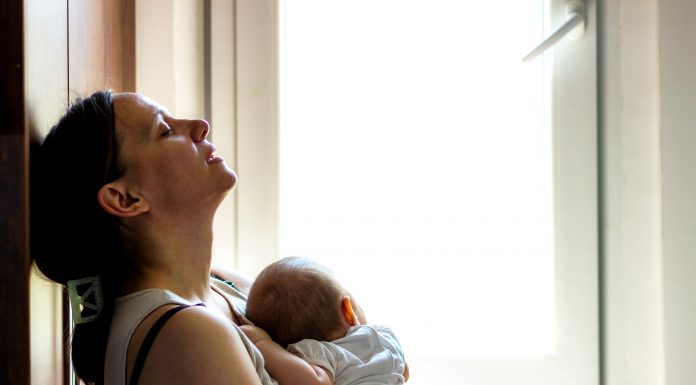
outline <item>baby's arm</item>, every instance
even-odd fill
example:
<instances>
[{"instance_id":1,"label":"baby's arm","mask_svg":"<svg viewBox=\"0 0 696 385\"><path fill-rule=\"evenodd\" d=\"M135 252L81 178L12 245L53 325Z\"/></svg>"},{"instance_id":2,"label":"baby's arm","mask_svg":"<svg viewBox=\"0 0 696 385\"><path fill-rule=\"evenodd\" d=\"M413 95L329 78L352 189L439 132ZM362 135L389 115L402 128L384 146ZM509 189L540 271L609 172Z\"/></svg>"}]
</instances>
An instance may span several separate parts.
<instances>
[{"instance_id":1,"label":"baby's arm","mask_svg":"<svg viewBox=\"0 0 696 385\"><path fill-rule=\"evenodd\" d=\"M334 380L325 369L316 365L310 364L284 349L278 344L271 340L270 336L264 331L257 327L249 325L239 326L245 334L249 337L254 344L261 352L264 358L266 369L271 376L279 382L279 385L297 384L310 385L334 385Z\"/></svg>"}]
</instances>

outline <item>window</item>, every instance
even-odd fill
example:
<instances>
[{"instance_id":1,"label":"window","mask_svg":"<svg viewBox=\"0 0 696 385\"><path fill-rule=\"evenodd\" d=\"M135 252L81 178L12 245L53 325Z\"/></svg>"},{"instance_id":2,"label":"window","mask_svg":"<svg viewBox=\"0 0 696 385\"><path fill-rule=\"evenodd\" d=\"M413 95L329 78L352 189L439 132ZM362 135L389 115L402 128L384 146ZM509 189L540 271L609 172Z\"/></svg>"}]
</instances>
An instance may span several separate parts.
<instances>
[{"instance_id":1,"label":"window","mask_svg":"<svg viewBox=\"0 0 696 385\"><path fill-rule=\"evenodd\" d=\"M577 42L563 41L544 57L523 66L520 58L565 16L562 2L524 1L492 2L291 0L278 3L237 1L235 10L237 168L240 178L236 210L238 264L253 272L280 255L306 255L330 266L363 303L369 319L389 324L399 333L413 374L409 384L458 383L598 384L596 165L596 83L594 5L588 6L585 36Z\"/></svg>"},{"instance_id":2,"label":"window","mask_svg":"<svg viewBox=\"0 0 696 385\"><path fill-rule=\"evenodd\" d=\"M553 354L555 350L551 136L545 117L545 89L543 60L524 65L519 58L524 49L543 38L543 2L509 1L514 10L497 21L522 32L511 36L508 31L493 31L483 40L477 32L486 30L501 4L488 2L472 7L463 2L432 2L425 8L419 2L385 1L362 3L292 0L281 9L281 79L279 255L308 255L332 267L349 282L373 318L393 325L412 352L411 357L518 356ZM457 330L446 339L434 339L426 331L437 327L443 319L458 320L449 325Z\"/></svg>"}]
</instances>

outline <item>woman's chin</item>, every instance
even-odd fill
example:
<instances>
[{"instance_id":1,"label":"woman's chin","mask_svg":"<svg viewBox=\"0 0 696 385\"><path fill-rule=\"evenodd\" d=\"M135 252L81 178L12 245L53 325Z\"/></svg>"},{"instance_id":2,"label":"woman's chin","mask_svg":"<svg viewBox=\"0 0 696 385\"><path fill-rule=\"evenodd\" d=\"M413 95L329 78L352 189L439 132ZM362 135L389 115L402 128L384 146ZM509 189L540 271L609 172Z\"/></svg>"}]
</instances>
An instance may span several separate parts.
<instances>
[{"instance_id":1,"label":"woman's chin","mask_svg":"<svg viewBox=\"0 0 696 385\"><path fill-rule=\"evenodd\" d=\"M236 174L233 170L225 165L225 168L227 172L226 178L224 179L226 183L225 186L225 191L228 192L232 190L236 187L238 179L237 175Z\"/></svg>"},{"instance_id":2,"label":"woman's chin","mask_svg":"<svg viewBox=\"0 0 696 385\"><path fill-rule=\"evenodd\" d=\"M230 169L227 169L229 172L222 176L218 179L219 183L217 190L217 198L220 204L229 193L236 188L237 184L237 177L235 172Z\"/></svg>"}]
</instances>

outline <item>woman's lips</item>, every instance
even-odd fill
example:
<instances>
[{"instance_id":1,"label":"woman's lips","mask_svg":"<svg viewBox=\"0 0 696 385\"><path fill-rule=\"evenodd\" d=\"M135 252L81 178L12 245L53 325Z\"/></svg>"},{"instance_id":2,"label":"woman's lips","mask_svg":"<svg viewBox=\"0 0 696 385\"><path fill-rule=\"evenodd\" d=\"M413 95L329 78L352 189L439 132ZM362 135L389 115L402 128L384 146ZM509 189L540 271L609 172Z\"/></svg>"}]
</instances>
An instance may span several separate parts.
<instances>
[{"instance_id":1,"label":"woman's lips","mask_svg":"<svg viewBox=\"0 0 696 385\"><path fill-rule=\"evenodd\" d=\"M210 164L218 163L223 161L223 158L217 156L215 152L213 151L209 156L207 159L207 163Z\"/></svg>"}]
</instances>

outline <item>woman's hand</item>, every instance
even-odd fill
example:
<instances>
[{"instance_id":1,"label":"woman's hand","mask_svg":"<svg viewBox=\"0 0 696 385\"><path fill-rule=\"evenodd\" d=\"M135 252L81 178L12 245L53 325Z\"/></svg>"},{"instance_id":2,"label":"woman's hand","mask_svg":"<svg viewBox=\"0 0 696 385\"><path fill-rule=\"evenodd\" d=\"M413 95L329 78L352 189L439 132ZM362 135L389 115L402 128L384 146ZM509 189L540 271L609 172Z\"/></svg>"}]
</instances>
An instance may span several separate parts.
<instances>
[{"instance_id":1,"label":"woman's hand","mask_svg":"<svg viewBox=\"0 0 696 385\"><path fill-rule=\"evenodd\" d=\"M211 272L225 280L228 280L234 283L238 290L247 295L248 295L250 289L253 282L254 281L244 276L235 270L222 265L216 265L211 268Z\"/></svg>"},{"instance_id":2,"label":"woman's hand","mask_svg":"<svg viewBox=\"0 0 696 385\"><path fill-rule=\"evenodd\" d=\"M249 339L256 345L256 344L265 340L271 340L271 337L262 329L255 326L249 325L243 325L239 327Z\"/></svg>"}]
</instances>

